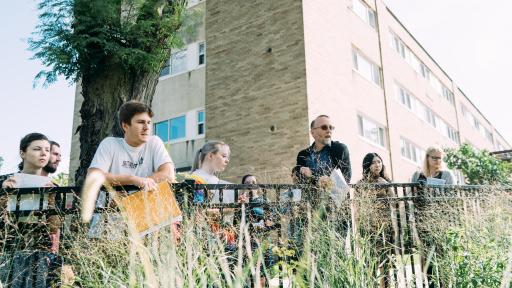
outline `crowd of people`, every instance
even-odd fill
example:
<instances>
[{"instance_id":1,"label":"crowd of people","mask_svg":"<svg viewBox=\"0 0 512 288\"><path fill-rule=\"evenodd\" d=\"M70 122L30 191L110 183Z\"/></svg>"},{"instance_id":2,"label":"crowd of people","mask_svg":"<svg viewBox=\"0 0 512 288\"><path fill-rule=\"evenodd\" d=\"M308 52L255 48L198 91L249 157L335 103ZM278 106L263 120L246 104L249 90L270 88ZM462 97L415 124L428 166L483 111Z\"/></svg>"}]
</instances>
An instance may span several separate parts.
<instances>
[{"instance_id":1,"label":"crowd of people","mask_svg":"<svg viewBox=\"0 0 512 288\"><path fill-rule=\"evenodd\" d=\"M173 162L160 138L152 134L152 110L148 105L135 101L130 101L123 104L119 110L120 125L124 133L124 138L108 137L101 141L89 167L88 174L101 173L110 185L135 185L146 191L156 190L158 182L165 181L173 182L175 178L175 168ZM310 123L310 132L314 140L313 144L298 153L295 165L291 172L294 183L309 184L313 187L320 187L327 184L333 171L338 168L347 184L351 182L352 174L351 164L348 147L342 143L331 139L334 128L328 115L320 115ZM1 181L1 188L23 188L17 175L24 174L45 177L47 181L40 186L49 187L58 186L48 176L55 172L61 160L59 144L48 139L45 135L38 133L30 133L20 140L19 154L22 160L17 173L6 175ZM191 174L203 184L225 184L230 183L218 178L220 172L224 171L229 163L230 149L228 144L220 141L208 141L197 151ZM445 168L443 161L443 149L434 146L427 149L422 169L412 174L412 182L422 181L437 184L456 184L454 175ZM358 183L391 183L392 179L387 175L383 159L376 153L367 153L362 162L362 176ZM263 230L271 228L274 224L263 217L263 207L254 206L250 213L253 227L259 227ZM57 253L59 245L59 218L48 220L52 223L49 236L48 252ZM249 195L241 193L236 201L264 204L267 200L254 189ZM224 191L222 202L235 202L233 191ZM257 184L255 175L246 175L240 182L244 184ZM205 202L205 195L198 190L194 196L194 202ZM212 191L212 202L220 202L218 191ZM49 205L54 204L55 199L50 196ZM315 195L309 195L310 200Z\"/></svg>"}]
</instances>

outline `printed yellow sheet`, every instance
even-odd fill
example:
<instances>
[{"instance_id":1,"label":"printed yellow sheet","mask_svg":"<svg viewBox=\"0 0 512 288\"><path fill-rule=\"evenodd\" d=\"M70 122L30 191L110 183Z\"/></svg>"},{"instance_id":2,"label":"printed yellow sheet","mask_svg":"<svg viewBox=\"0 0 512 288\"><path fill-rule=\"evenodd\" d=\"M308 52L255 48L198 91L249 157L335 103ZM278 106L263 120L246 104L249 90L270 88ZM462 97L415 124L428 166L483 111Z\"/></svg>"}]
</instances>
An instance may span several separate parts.
<instances>
[{"instance_id":1,"label":"printed yellow sheet","mask_svg":"<svg viewBox=\"0 0 512 288\"><path fill-rule=\"evenodd\" d=\"M143 236L155 231L176 221L180 221L182 217L182 213L171 188L168 182L162 182L158 184L158 190L154 191L138 191L121 199L121 203L128 219L134 226L141 236Z\"/></svg>"}]
</instances>

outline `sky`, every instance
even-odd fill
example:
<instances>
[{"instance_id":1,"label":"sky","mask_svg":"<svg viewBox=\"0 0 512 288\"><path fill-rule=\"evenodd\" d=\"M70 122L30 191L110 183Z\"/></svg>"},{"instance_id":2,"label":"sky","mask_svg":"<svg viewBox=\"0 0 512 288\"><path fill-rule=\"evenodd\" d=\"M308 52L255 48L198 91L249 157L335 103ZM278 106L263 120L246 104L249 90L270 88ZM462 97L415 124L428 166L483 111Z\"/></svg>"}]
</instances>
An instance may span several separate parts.
<instances>
[{"instance_id":1,"label":"sky","mask_svg":"<svg viewBox=\"0 0 512 288\"><path fill-rule=\"evenodd\" d=\"M512 34L509 30L512 26L512 17L508 14L512 9L512 0L385 0L386 4L429 53L443 68L510 144L512 144L512 127L509 114L512 106L511 90L508 86L512 59ZM37 24L37 2L33 0L19 0L13 1L2 0L4 9L0 9L0 37L3 43L0 47L0 93L0 156L4 158L4 163L0 170L0 174L14 172L21 159L18 154L19 139L31 132L40 132L61 144L63 159L58 171L67 172L69 165L74 96L75 87L62 79L48 88L37 87L33 88L33 78L43 67L39 61L31 60L32 52L27 50L27 40Z\"/></svg>"},{"instance_id":2,"label":"sky","mask_svg":"<svg viewBox=\"0 0 512 288\"><path fill-rule=\"evenodd\" d=\"M512 9L512 1L506 0L384 0L388 7L468 97L506 140L512 146L512 129L510 112L512 105L512 90L509 85L512 65L512 18L509 13Z\"/></svg>"},{"instance_id":3,"label":"sky","mask_svg":"<svg viewBox=\"0 0 512 288\"><path fill-rule=\"evenodd\" d=\"M22 137L31 132L40 132L61 145L63 159L57 172L67 172L69 165L69 160L75 87L62 80L46 89L41 87L33 88L33 78L43 67L39 61L30 60L33 53L27 50L27 40L36 27L38 14L36 7L37 2L33 0L24 0L8 1L0 0L2 5L0 11L0 38L3 44L0 45L0 99L0 130L3 134L0 138L0 156L4 158L4 163L0 169L0 175L17 171L16 166L22 160L19 156L19 142Z\"/></svg>"}]
</instances>

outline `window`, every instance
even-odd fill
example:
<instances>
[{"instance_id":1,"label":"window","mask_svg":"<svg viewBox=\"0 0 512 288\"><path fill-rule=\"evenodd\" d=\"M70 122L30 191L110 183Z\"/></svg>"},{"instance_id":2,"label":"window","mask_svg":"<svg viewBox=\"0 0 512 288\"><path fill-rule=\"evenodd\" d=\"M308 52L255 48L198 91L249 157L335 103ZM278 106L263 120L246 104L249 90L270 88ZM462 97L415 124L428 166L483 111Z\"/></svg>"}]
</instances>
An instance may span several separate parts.
<instances>
[{"instance_id":1,"label":"window","mask_svg":"<svg viewBox=\"0 0 512 288\"><path fill-rule=\"evenodd\" d=\"M396 85L398 100L401 104L407 108L412 111L414 111L414 102L415 98L406 90L404 88L397 85Z\"/></svg>"},{"instance_id":2,"label":"window","mask_svg":"<svg viewBox=\"0 0 512 288\"><path fill-rule=\"evenodd\" d=\"M458 132L451 126L443 120L439 118L437 118L438 127L437 128L440 133L454 142L458 144L460 144L460 137Z\"/></svg>"},{"instance_id":3,"label":"window","mask_svg":"<svg viewBox=\"0 0 512 288\"><path fill-rule=\"evenodd\" d=\"M461 104L461 112L463 116L463 117L467 119L469 115L467 114L469 114L466 107L465 106Z\"/></svg>"},{"instance_id":4,"label":"window","mask_svg":"<svg viewBox=\"0 0 512 288\"><path fill-rule=\"evenodd\" d=\"M183 50L177 51L171 54L170 65L170 74L173 75L183 72L187 70L187 49Z\"/></svg>"},{"instance_id":5,"label":"window","mask_svg":"<svg viewBox=\"0 0 512 288\"><path fill-rule=\"evenodd\" d=\"M462 175L461 171L457 170L453 170L454 175L457 180L457 184L462 185L466 184L465 183L465 180L463 174Z\"/></svg>"},{"instance_id":6,"label":"window","mask_svg":"<svg viewBox=\"0 0 512 288\"><path fill-rule=\"evenodd\" d=\"M353 0L352 3L352 9L356 15L357 15L367 23L373 28L375 29L376 27L376 20L375 13L373 10L360 0Z\"/></svg>"},{"instance_id":7,"label":"window","mask_svg":"<svg viewBox=\"0 0 512 288\"><path fill-rule=\"evenodd\" d=\"M401 138L401 154L403 157L412 161L418 165L421 166L425 155L425 151L416 145L409 141L403 138Z\"/></svg>"},{"instance_id":8,"label":"window","mask_svg":"<svg viewBox=\"0 0 512 288\"><path fill-rule=\"evenodd\" d=\"M424 120L432 126L435 127L437 127L437 123L436 123L437 118L433 111L429 108L423 105L422 104L424 111Z\"/></svg>"},{"instance_id":9,"label":"window","mask_svg":"<svg viewBox=\"0 0 512 288\"><path fill-rule=\"evenodd\" d=\"M488 141L492 143L494 143L493 138L492 132L485 128L484 127L485 132L485 136Z\"/></svg>"},{"instance_id":10,"label":"window","mask_svg":"<svg viewBox=\"0 0 512 288\"><path fill-rule=\"evenodd\" d=\"M358 114L359 130L360 135L374 143L382 147L385 147L385 143L384 138L385 140L384 132L385 132L384 128L380 126L376 123L359 115Z\"/></svg>"},{"instance_id":11,"label":"window","mask_svg":"<svg viewBox=\"0 0 512 288\"><path fill-rule=\"evenodd\" d=\"M459 133L436 114L435 114L431 108L424 104L420 101L413 95L404 88L399 85L400 84L395 83L397 93L396 97L398 102L412 112L419 118L429 124L434 128L438 130L442 135L448 138L457 143L460 143ZM462 106L462 112L466 111L464 106Z\"/></svg>"},{"instance_id":12,"label":"window","mask_svg":"<svg viewBox=\"0 0 512 288\"><path fill-rule=\"evenodd\" d=\"M421 67L422 63L421 62L418 58L401 40L397 35L392 32L390 32L391 45L392 47L400 56L402 58L408 63L412 66L412 67L417 73L421 73Z\"/></svg>"},{"instance_id":13,"label":"window","mask_svg":"<svg viewBox=\"0 0 512 288\"><path fill-rule=\"evenodd\" d=\"M405 59L405 53L404 51L405 47L403 43L401 41L395 34L391 33L390 32L391 45L392 47L401 57Z\"/></svg>"},{"instance_id":14,"label":"window","mask_svg":"<svg viewBox=\"0 0 512 288\"><path fill-rule=\"evenodd\" d=\"M455 104L453 91L452 93L447 87L443 85L442 87L443 92L442 94L444 98L454 106Z\"/></svg>"},{"instance_id":15,"label":"window","mask_svg":"<svg viewBox=\"0 0 512 288\"><path fill-rule=\"evenodd\" d=\"M202 111L198 111L197 114L197 134L199 135L203 135L205 132L205 112L204 110Z\"/></svg>"},{"instance_id":16,"label":"window","mask_svg":"<svg viewBox=\"0 0 512 288\"><path fill-rule=\"evenodd\" d=\"M186 134L186 117L184 116L179 116L181 117L172 118L170 121L170 140L176 140L181 138L185 138Z\"/></svg>"},{"instance_id":17,"label":"window","mask_svg":"<svg viewBox=\"0 0 512 288\"><path fill-rule=\"evenodd\" d=\"M162 77L170 74L170 59L168 59L165 63L163 68L160 73L160 77Z\"/></svg>"},{"instance_id":18,"label":"window","mask_svg":"<svg viewBox=\"0 0 512 288\"><path fill-rule=\"evenodd\" d=\"M421 63L421 73L422 77L428 80L430 80L431 71L430 70L425 64Z\"/></svg>"},{"instance_id":19,"label":"window","mask_svg":"<svg viewBox=\"0 0 512 288\"><path fill-rule=\"evenodd\" d=\"M430 80L430 84L439 95L443 95L443 86L439 79L435 76L431 74Z\"/></svg>"},{"instance_id":20,"label":"window","mask_svg":"<svg viewBox=\"0 0 512 288\"><path fill-rule=\"evenodd\" d=\"M473 118L473 126L476 130L480 131L480 122L475 118L477 117L472 116Z\"/></svg>"},{"instance_id":21,"label":"window","mask_svg":"<svg viewBox=\"0 0 512 288\"><path fill-rule=\"evenodd\" d=\"M198 64L201 65L205 64L205 43L203 42L201 43L199 43L198 48Z\"/></svg>"},{"instance_id":22,"label":"window","mask_svg":"<svg viewBox=\"0 0 512 288\"><path fill-rule=\"evenodd\" d=\"M188 7L194 6L195 5L203 1L204 0L189 0L188 3Z\"/></svg>"},{"instance_id":23,"label":"window","mask_svg":"<svg viewBox=\"0 0 512 288\"><path fill-rule=\"evenodd\" d=\"M155 124L155 135L159 137L164 142L168 142L169 140L169 124L168 120L160 122L159 122Z\"/></svg>"},{"instance_id":24,"label":"window","mask_svg":"<svg viewBox=\"0 0 512 288\"><path fill-rule=\"evenodd\" d=\"M364 77L370 81L371 81L381 87L381 80L380 67L373 63L363 56L357 51L353 48L353 63L354 69L358 71Z\"/></svg>"}]
</instances>

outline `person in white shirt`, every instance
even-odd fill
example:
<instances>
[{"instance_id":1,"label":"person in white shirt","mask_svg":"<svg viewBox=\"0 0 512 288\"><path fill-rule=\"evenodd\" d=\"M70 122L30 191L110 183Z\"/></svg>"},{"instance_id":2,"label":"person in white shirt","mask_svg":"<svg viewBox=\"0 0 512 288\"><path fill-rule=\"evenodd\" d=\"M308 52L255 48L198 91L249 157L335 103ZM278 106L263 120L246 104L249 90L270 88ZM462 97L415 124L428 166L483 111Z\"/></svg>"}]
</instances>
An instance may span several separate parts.
<instances>
[{"instance_id":1,"label":"person in white shirt","mask_svg":"<svg viewBox=\"0 0 512 288\"><path fill-rule=\"evenodd\" d=\"M200 178L204 184L231 184L228 182L220 179L216 176L221 172L224 171L229 162L230 152L229 146L225 143L220 141L209 141L204 144L202 148L197 151L192 170L192 175ZM223 203L230 203L234 202L234 190L225 190L223 194ZM219 202L219 193L217 189L212 191L213 196L211 200L214 204Z\"/></svg>"},{"instance_id":2,"label":"person in white shirt","mask_svg":"<svg viewBox=\"0 0 512 288\"><path fill-rule=\"evenodd\" d=\"M100 144L89 167L84 187L89 186L89 183L95 183L101 186L105 182L113 186L134 185L145 191L153 191L157 189L157 183L164 181L173 182L175 177L174 164L161 139L151 134L152 126L151 118L153 113L149 105L136 101L130 101L123 104L119 110L120 125L124 133L124 138L112 137L107 137ZM109 205L105 201L105 193L101 193L96 201L99 186L98 189L83 189L83 200L82 215L83 221L90 222L95 200L97 206ZM98 225L99 215L95 215L92 220L89 237L98 237L102 228ZM178 230L180 217L175 218L172 225L175 235L179 235Z\"/></svg>"},{"instance_id":3,"label":"person in white shirt","mask_svg":"<svg viewBox=\"0 0 512 288\"><path fill-rule=\"evenodd\" d=\"M129 101L121 106L119 110L119 117L121 126L124 132L124 138L108 137L101 142L96 152L88 170L88 175L94 172L100 172L104 174L106 181L112 185L135 185L147 191L155 190L158 182L165 181L173 181L175 176L174 165L161 139L151 134L152 125L151 120L153 113L149 106L137 101Z\"/></svg>"}]
</instances>

